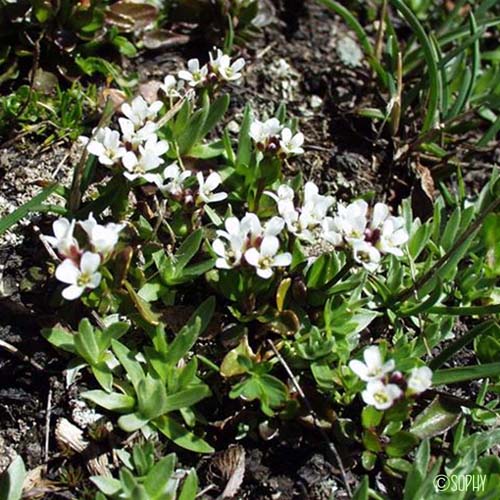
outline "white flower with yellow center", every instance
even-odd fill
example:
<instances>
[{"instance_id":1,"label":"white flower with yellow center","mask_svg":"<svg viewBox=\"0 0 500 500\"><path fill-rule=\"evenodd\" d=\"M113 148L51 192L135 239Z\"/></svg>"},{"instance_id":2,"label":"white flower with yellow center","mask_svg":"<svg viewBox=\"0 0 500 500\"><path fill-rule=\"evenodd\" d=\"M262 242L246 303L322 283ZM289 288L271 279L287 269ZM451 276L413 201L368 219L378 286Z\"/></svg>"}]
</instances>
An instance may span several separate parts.
<instances>
[{"instance_id":1,"label":"white flower with yellow center","mask_svg":"<svg viewBox=\"0 0 500 500\"><path fill-rule=\"evenodd\" d=\"M259 249L254 247L247 250L244 255L246 262L255 268L258 276L264 279L268 279L272 277L273 273L273 267L282 267L289 266L292 261L292 255L287 252L278 255L279 247L279 241L277 237L273 236L265 236L262 241Z\"/></svg>"},{"instance_id":2,"label":"white flower with yellow center","mask_svg":"<svg viewBox=\"0 0 500 500\"><path fill-rule=\"evenodd\" d=\"M98 287L101 281L102 275L98 271L101 261L101 257L97 254L90 252L84 252L78 266L72 259L65 259L56 269L55 275L58 280L71 286L66 287L62 292L62 296L67 300L73 300L81 296L85 289L94 289Z\"/></svg>"},{"instance_id":3,"label":"white flower with yellow center","mask_svg":"<svg viewBox=\"0 0 500 500\"><path fill-rule=\"evenodd\" d=\"M391 359L384 363L382 357L382 355L378 346L370 346L365 349L363 353L364 362L357 360L353 360L349 362L349 367L361 380L366 381L379 380L395 368L395 362Z\"/></svg>"},{"instance_id":4,"label":"white flower with yellow center","mask_svg":"<svg viewBox=\"0 0 500 500\"><path fill-rule=\"evenodd\" d=\"M385 410L391 407L397 399L401 397L403 393L399 386L392 384L385 384L380 380L372 380L367 383L366 389L361 393L363 401L368 405L373 406L379 410Z\"/></svg>"}]
</instances>

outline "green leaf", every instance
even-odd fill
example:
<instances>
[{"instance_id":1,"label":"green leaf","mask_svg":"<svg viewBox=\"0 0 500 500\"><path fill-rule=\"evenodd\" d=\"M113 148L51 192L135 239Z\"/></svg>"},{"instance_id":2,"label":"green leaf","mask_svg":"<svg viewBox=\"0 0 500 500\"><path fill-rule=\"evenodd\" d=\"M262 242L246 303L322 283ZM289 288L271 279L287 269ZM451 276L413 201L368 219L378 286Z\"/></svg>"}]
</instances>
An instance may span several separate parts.
<instances>
[{"instance_id":1,"label":"green leaf","mask_svg":"<svg viewBox=\"0 0 500 500\"><path fill-rule=\"evenodd\" d=\"M442 385L484 378L496 377L500 376L500 362L478 365L464 367L445 369L434 372L433 379L433 385Z\"/></svg>"},{"instance_id":2,"label":"green leaf","mask_svg":"<svg viewBox=\"0 0 500 500\"><path fill-rule=\"evenodd\" d=\"M201 304L193 314L186 324L175 337L174 341L170 344L168 352L164 361L171 366L175 366L189 351L192 347L201 333L206 329L213 315L215 307L215 301L214 297L210 297Z\"/></svg>"},{"instance_id":3,"label":"green leaf","mask_svg":"<svg viewBox=\"0 0 500 500\"><path fill-rule=\"evenodd\" d=\"M432 370L436 370L443 365L446 361L480 335L486 336L492 334L500 336L500 327L493 320L489 320L477 325L465 334L453 340L440 354L430 361L429 366Z\"/></svg>"},{"instance_id":4,"label":"green leaf","mask_svg":"<svg viewBox=\"0 0 500 500\"><path fill-rule=\"evenodd\" d=\"M95 377L103 389L108 392L111 392L112 388L113 380L113 376L108 366L103 362L98 362L100 363L91 364L91 369Z\"/></svg>"},{"instance_id":5,"label":"green leaf","mask_svg":"<svg viewBox=\"0 0 500 500\"><path fill-rule=\"evenodd\" d=\"M123 394L113 392L111 393L100 390L91 390L82 393L81 396L108 410L120 413L128 413L132 411L135 405L135 401L133 397Z\"/></svg>"},{"instance_id":6,"label":"green leaf","mask_svg":"<svg viewBox=\"0 0 500 500\"><path fill-rule=\"evenodd\" d=\"M178 499L179 500L195 500L197 494L198 488L198 478L195 469L191 469L185 479L180 493Z\"/></svg>"},{"instance_id":7,"label":"green leaf","mask_svg":"<svg viewBox=\"0 0 500 500\"><path fill-rule=\"evenodd\" d=\"M93 327L88 319L85 318L80 322L78 331L74 336L74 344L79 355L91 365L99 363L100 353L99 347L97 344Z\"/></svg>"},{"instance_id":8,"label":"green leaf","mask_svg":"<svg viewBox=\"0 0 500 500\"><path fill-rule=\"evenodd\" d=\"M149 304L134 290L132 286L128 281L124 281L124 285L128 293L130 298L134 304L142 318L149 323L153 325L158 325L160 321L160 315L154 312L151 308Z\"/></svg>"},{"instance_id":9,"label":"green leaf","mask_svg":"<svg viewBox=\"0 0 500 500\"><path fill-rule=\"evenodd\" d=\"M44 338L56 347L71 353L76 354L76 351L74 343L74 335L71 333L59 327L50 328L42 329L41 333Z\"/></svg>"},{"instance_id":10,"label":"green leaf","mask_svg":"<svg viewBox=\"0 0 500 500\"><path fill-rule=\"evenodd\" d=\"M166 406L166 398L167 398L165 385L162 381L148 374L148 375L139 382L137 393L138 406L138 410L141 416L143 416L149 420L153 419L161 415L167 411Z\"/></svg>"},{"instance_id":11,"label":"green leaf","mask_svg":"<svg viewBox=\"0 0 500 500\"><path fill-rule=\"evenodd\" d=\"M111 344L114 353L127 373L134 388L137 394L140 382L145 377L144 372L139 362L135 359L135 355L123 344L118 341L113 339Z\"/></svg>"},{"instance_id":12,"label":"green leaf","mask_svg":"<svg viewBox=\"0 0 500 500\"><path fill-rule=\"evenodd\" d=\"M202 240L203 234L201 228L192 233L187 237L179 248L175 255L174 260L175 274L178 276L188 263L189 263L199 250Z\"/></svg>"},{"instance_id":13,"label":"green leaf","mask_svg":"<svg viewBox=\"0 0 500 500\"><path fill-rule=\"evenodd\" d=\"M135 431L141 428L146 425L150 421L137 413L131 413L126 415L121 416L118 420L118 426L123 430L130 433Z\"/></svg>"},{"instance_id":14,"label":"green leaf","mask_svg":"<svg viewBox=\"0 0 500 500\"><path fill-rule=\"evenodd\" d=\"M435 46L429 38L420 22L408 6L403 0L389 0L396 7L412 29L416 38L418 39L422 47L424 56L427 66L428 74L429 78L428 91L427 111L423 122L422 133L432 129L439 120L439 111L442 101L442 87L440 81L440 76L437 65L439 58Z\"/></svg>"},{"instance_id":15,"label":"green leaf","mask_svg":"<svg viewBox=\"0 0 500 500\"><path fill-rule=\"evenodd\" d=\"M198 385L198 386L180 391L177 393L167 396L165 402L165 412L169 412L181 409L182 408L188 408L210 395L210 389L205 385Z\"/></svg>"},{"instance_id":16,"label":"green leaf","mask_svg":"<svg viewBox=\"0 0 500 500\"><path fill-rule=\"evenodd\" d=\"M229 106L230 100L229 93L218 98L214 103L210 105L210 110L203 127L200 133L199 140L203 139L219 122L222 118L226 112Z\"/></svg>"},{"instance_id":17,"label":"green leaf","mask_svg":"<svg viewBox=\"0 0 500 500\"><path fill-rule=\"evenodd\" d=\"M34 211L38 211L41 204L51 195L60 188L59 184L53 184L43 190L31 200L15 210L11 213L5 216L0 219L0 235L5 232L24 218L30 213Z\"/></svg>"},{"instance_id":18,"label":"green leaf","mask_svg":"<svg viewBox=\"0 0 500 500\"><path fill-rule=\"evenodd\" d=\"M410 472L408 473L405 484L403 500L419 500L417 493L428 472L428 466L430 458L430 447L429 440L425 439L421 444L417 452L413 466Z\"/></svg>"},{"instance_id":19,"label":"green leaf","mask_svg":"<svg viewBox=\"0 0 500 500\"><path fill-rule=\"evenodd\" d=\"M371 428L375 427L379 425L383 417L383 413L372 406L365 406L362 411L361 417L362 419L362 424L364 428Z\"/></svg>"},{"instance_id":20,"label":"green leaf","mask_svg":"<svg viewBox=\"0 0 500 500\"><path fill-rule=\"evenodd\" d=\"M210 101L207 93L204 93L202 99L202 108L192 114L186 126L178 138L177 141L179 153L182 155L188 154L192 147L198 143L202 136L202 132L205 126L210 110Z\"/></svg>"},{"instance_id":21,"label":"green leaf","mask_svg":"<svg viewBox=\"0 0 500 500\"><path fill-rule=\"evenodd\" d=\"M386 447L386 453L391 457L401 457L405 455L414 448L419 441L419 439L414 433L405 431L400 431L393 435L389 443Z\"/></svg>"},{"instance_id":22,"label":"green leaf","mask_svg":"<svg viewBox=\"0 0 500 500\"><path fill-rule=\"evenodd\" d=\"M355 492L353 494L352 499L355 500L368 500L369 496L368 497L369 483L368 476L363 476L363 477Z\"/></svg>"},{"instance_id":23,"label":"green leaf","mask_svg":"<svg viewBox=\"0 0 500 500\"><path fill-rule=\"evenodd\" d=\"M410 430L415 435L422 439L430 438L441 434L447 431L457 423L462 414L460 406L437 396L425 410L417 416Z\"/></svg>"},{"instance_id":24,"label":"green leaf","mask_svg":"<svg viewBox=\"0 0 500 500\"><path fill-rule=\"evenodd\" d=\"M110 347L112 338L117 340L123 336L129 330L130 326L129 322L121 321L117 322L113 323L104 330L105 337L110 339L109 340L106 345L106 349Z\"/></svg>"},{"instance_id":25,"label":"green leaf","mask_svg":"<svg viewBox=\"0 0 500 500\"><path fill-rule=\"evenodd\" d=\"M18 454L12 461L7 469L0 477L0 500L20 500L22 495L23 484L26 474L25 466L22 458Z\"/></svg>"},{"instance_id":26,"label":"green leaf","mask_svg":"<svg viewBox=\"0 0 500 500\"><path fill-rule=\"evenodd\" d=\"M215 450L206 441L187 430L175 420L167 415L163 415L152 422L158 429L162 433L176 444L181 447L197 453L211 453Z\"/></svg>"},{"instance_id":27,"label":"green leaf","mask_svg":"<svg viewBox=\"0 0 500 500\"><path fill-rule=\"evenodd\" d=\"M149 472L144 480L144 486L151 499L157 499L161 500L165 498L170 498L169 493L169 481L173 473L176 462L176 455L173 452L157 462Z\"/></svg>"},{"instance_id":28,"label":"green leaf","mask_svg":"<svg viewBox=\"0 0 500 500\"><path fill-rule=\"evenodd\" d=\"M427 244L431 234L432 228L429 224L424 224L419 227L415 233L411 238L408 244L408 249L411 256L413 260L416 260Z\"/></svg>"},{"instance_id":29,"label":"green leaf","mask_svg":"<svg viewBox=\"0 0 500 500\"><path fill-rule=\"evenodd\" d=\"M438 277L437 282L437 286L432 290L427 298L423 302L421 301L418 303L411 303L400 309L397 316L405 317L412 316L416 316L422 313L426 312L440 300L443 291L442 282Z\"/></svg>"},{"instance_id":30,"label":"green leaf","mask_svg":"<svg viewBox=\"0 0 500 500\"><path fill-rule=\"evenodd\" d=\"M238 146L236 158L236 168L241 174L241 168L245 169L250 163L252 147L252 141L249 133L252 120L252 112L250 104L247 103L245 107L243 118L238 139Z\"/></svg>"},{"instance_id":31,"label":"green leaf","mask_svg":"<svg viewBox=\"0 0 500 500\"><path fill-rule=\"evenodd\" d=\"M121 490L121 485L120 481L114 478L101 476L91 476L90 479L97 487L101 492L108 496L112 496L118 494Z\"/></svg>"}]
</instances>

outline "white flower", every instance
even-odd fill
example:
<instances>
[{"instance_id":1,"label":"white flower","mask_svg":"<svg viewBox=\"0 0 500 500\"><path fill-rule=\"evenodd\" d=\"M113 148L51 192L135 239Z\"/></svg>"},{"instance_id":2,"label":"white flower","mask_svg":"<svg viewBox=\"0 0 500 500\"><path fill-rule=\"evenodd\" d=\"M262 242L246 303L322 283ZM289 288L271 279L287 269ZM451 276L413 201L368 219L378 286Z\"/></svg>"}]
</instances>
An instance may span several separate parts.
<instances>
[{"instance_id":1,"label":"white flower","mask_svg":"<svg viewBox=\"0 0 500 500\"><path fill-rule=\"evenodd\" d=\"M425 366L412 369L408 382L408 389L410 393L414 394L418 394L423 392L430 388L432 384L432 379L433 373L431 369L426 366Z\"/></svg>"},{"instance_id":2,"label":"white flower","mask_svg":"<svg viewBox=\"0 0 500 500\"><path fill-rule=\"evenodd\" d=\"M276 202L278 207L278 211L285 220L289 217L292 212L296 212L294 204L294 200L295 194L294 190L289 186L285 184L280 185L275 193L271 191L264 191L264 193L271 197ZM292 218L296 218L293 215Z\"/></svg>"},{"instance_id":3,"label":"white flower","mask_svg":"<svg viewBox=\"0 0 500 500\"><path fill-rule=\"evenodd\" d=\"M372 380L367 383L366 389L362 393L362 399L366 404L374 407L379 410L385 410L391 407L396 400L402 396L402 390L396 384L385 384L380 380Z\"/></svg>"},{"instance_id":4,"label":"white flower","mask_svg":"<svg viewBox=\"0 0 500 500\"><path fill-rule=\"evenodd\" d=\"M319 195L319 188L313 182L309 181L304 185L304 199L303 210L309 210L313 215L317 222L321 222L334 202L334 198L331 196Z\"/></svg>"},{"instance_id":5,"label":"white flower","mask_svg":"<svg viewBox=\"0 0 500 500\"><path fill-rule=\"evenodd\" d=\"M120 140L120 136L119 132L111 130L111 129L107 127L98 130L95 135L95 137L87 144L87 149L92 155L97 156L100 163L104 165L112 165L122 157L126 153L126 149L123 146Z\"/></svg>"},{"instance_id":6,"label":"white flower","mask_svg":"<svg viewBox=\"0 0 500 500\"><path fill-rule=\"evenodd\" d=\"M257 143L262 144L266 144L268 140L272 137L278 136L283 128L278 119L276 118L272 118L263 122L256 119L251 123L249 133L250 137Z\"/></svg>"},{"instance_id":7,"label":"white flower","mask_svg":"<svg viewBox=\"0 0 500 500\"><path fill-rule=\"evenodd\" d=\"M124 116L131 121L136 129L141 128L147 121L155 119L164 104L160 101L156 101L149 105L141 95L132 100L131 104L125 103L121 106L121 110Z\"/></svg>"},{"instance_id":8,"label":"white flower","mask_svg":"<svg viewBox=\"0 0 500 500\"><path fill-rule=\"evenodd\" d=\"M285 222L281 217L275 216L270 219L262 226L261 222L256 214L252 213L246 213L244 217L240 220L235 217L226 218L225 225L226 230L217 230L218 235L229 240L234 237L238 238L249 247L259 245L261 240L267 236L278 236L284 228Z\"/></svg>"},{"instance_id":9,"label":"white flower","mask_svg":"<svg viewBox=\"0 0 500 500\"><path fill-rule=\"evenodd\" d=\"M148 172L155 169L165 162L160 156L167 152L169 147L167 141L159 140L156 135L152 135L143 146L139 146L139 155L132 151L127 152L122 159L122 163L128 172L124 172L125 177L132 181L143 176Z\"/></svg>"},{"instance_id":10,"label":"white flower","mask_svg":"<svg viewBox=\"0 0 500 500\"><path fill-rule=\"evenodd\" d=\"M73 261L69 259L64 260L56 269L55 275L58 280L62 282L71 285L62 290L62 296L67 300L73 300L81 296L85 288L94 289L98 287L102 278L101 273L97 272L102 258L97 254L90 252L86 252L82 255L79 266Z\"/></svg>"},{"instance_id":11,"label":"white flower","mask_svg":"<svg viewBox=\"0 0 500 500\"><path fill-rule=\"evenodd\" d=\"M246 251L244 255L246 262L256 268L257 275L264 279L269 279L273 274L272 267L287 266L291 264L292 260L292 255L287 252L277 255L279 248L279 240L274 236L267 236L263 238L259 251L255 248L251 248Z\"/></svg>"},{"instance_id":12,"label":"white flower","mask_svg":"<svg viewBox=\"0 0 500 500\"><path fill-rule=\"evenodd\" d=\"M281 151L287 155L298 155L304 153L302 146L304 142L304 135L300 132L293 135L291 130L285 126L281 132L281 138L280 143Z\"/></svg>"},{"instance_id":13,"label":"white flower","mask_svg":"<svg viewBox=\"0 0 500 500\"><path fill-rule=\"evenodd\" d=\"M395 366L395 362L391 359L384 363L383 362L381 353L379 347L375 345L376 346L370 346L363 351L364 363L358 360L353 360L349 362L349 368L361 379L367 382L380 379L393 370Z\"/></svg>"},{"instance_id":14,"label":"white flower","mask_svg":"<svg viewBox=\"0 0 500 500\"><path fill-rule=\"evenodd\" d=\"M149 182L155 183L163 194L169 194L173 196L179 196L183 191L183 184L193 173L189 170L182 171L177 163L175 162L165 168L162 174L145 174L143 177Z\"/></svg>"},{"instance_id":15,"label":"white flower","mask_svg":"<svg viewBox=\"0 0 500 500\"><path fill-rule=\"evenodd\" d=\"M324 240L329 243L335 246L340 246L343 241L342 235L338 229L337 225L335 224L335 220L331 217L325 217L321 225L322 231L321 235Z\"/></svg>"},{"instance_id":16,"label":"white flower","mask_svg":"<svg viewBox=\"0 0 500 500\"><path fill-rule=\"evenodd\" d=\"M337 214L334 218L334 222L338 229L347 241L353 240L364 239L364 234L366 229L368 205L364 200L357 200L346 206L339 204L337 211Z\"/></svg>"},{"instance_id":17,"label":"white flower","mask_svg":"<svg viewBox=\"0 0 500 500\"><path fill-rule=\"evenodd\" d=\"M187 70L182 70L178 72L178 78L184 80L192 87L204 84L208 73L208 69L207 65L200 67L199 59L189 59L187 65Z\"/></svg>"},{"instance_id":18,"label":"white flower","mask_svg":"<svg viewBox=\"0 0 500 500\"><path fill-rule=\"evenodd\" d=\"M180 97L181 93L180 92L183 87L185 82L181 80L177 80L174 75L167 75L164 80L164 83L160 85L160 89L164 92L167 97L172 98Z\"/></svg>"},{"instance_id":19,"label":"white flower","mask_svg":"<svg viewBox=\"0 0 500 500\"><path fill-rule=\"evenodd\" d=\"M409 236L404 226L404 218L391 216L388 206L382 203L377 203L373 210L372 219L366 237L373 239L373 243L382 253L390 253L399 257L403 256L403 252L400 247L408 241Z\"/></svg>"},{"instance_id":20,"label":"white flower","mask_svg":"<svg viewBox=\"0 0 500 500\"><path fill-rule=\"evenodd\" d=\"M78 221L80 225L88 235L89 241L95 252L99 253L105 256L112 252L119 239L119 234L125 226L125 224L107 223L106 226L98 224L92 213L90 213L87 220L83 221Z\"/></svg>"},{"instance_id":21,"label":"white flower","mask_svg":"<svg viewBox=\"0 0 500 500\"><path fill-rule=\"evenodd\" d=\"M130 120L122 117L118 119L118 120L122 134L122 140L127 143L130 143L133 147L141 144L156 135L155 133L157 129L156 123L149 121L145 123L142 127L138 128L135 127L134 123Z\"/></svg>"},{"instance_id":22,"label":"white flower","mask_svg":"<svg viewBox=\"0 0 500 500\"><path fill-rule=\"evenodd\" d=\"M352 247L354 260L362 265L366 269L370 272L375 272L378 268L381 259L381 255L379 251L370 243L366 241L362 240L351 240L350 243Z\"/></svg>"},{"instance_id":23,"label":"white flower","mask_svg":"<svg viewBox=\"0 0 500 500\"><path fill-rule=\"evenodd\" d=\"M324 221L330 208L334 201L333 197L320 195L318 187L312 182L307 182L304 187L304 202L299 212L298 218L291 210L287 213L280 214L287 222L287 228L299 238L310 243L314 243L319 238L318 229Z\"/></svg>"},{"instance_id":24,"label":"white flower","mask_svg":"<svg viewBox=\"0 0 500 500\"><path fill-rule=\"evenodd\" d=\"M218 256L215 263L215 266L220 269L230 269L239 265L243 256L244 241L238 236L231 236L225 240L218 238L212 244L213 250Z\"/></svg>"},{"instance_id":25,"label":"white flower","mask_svg":"<svg viewBox=\"0 0 500 500\"><path fill-rule=\"evenodd\" d=\"M227 198L228 195L225 192L213 193L220 185L223 182L219 174L213 171L205 180L202 172L198 172L196 177L198 181L199 187L199 197L203 202L207 204L221 201Z\"/></svg>"},{"instance_id":26,"label":"white flower","mask_svg":"<svg viewBox=\"0 0 500 500\"><path fill-rule=\"evenodd\" d=\"M61 256L68 257L73 257L79 253L78 241L73 236L75 225L75 220L70 221L64 217L54 221L53 225L52 225L54 236L45 236L46 241L54 248L56 249Z\"/></svg>"},{"instance_id":27,"label":"white flower","mask_svg":"<svg viewBox=\"0 0 500 500\"><path fill-rule=\"evenodd\" d=\"M236 81L242 78L241 71L245 65L245 61L242 57L231 63L231 57L225 54L219 49L217 49L217 55L215 59L210 53L210 68L221 78L226 81Z\"/></svg>"}]
</instances>

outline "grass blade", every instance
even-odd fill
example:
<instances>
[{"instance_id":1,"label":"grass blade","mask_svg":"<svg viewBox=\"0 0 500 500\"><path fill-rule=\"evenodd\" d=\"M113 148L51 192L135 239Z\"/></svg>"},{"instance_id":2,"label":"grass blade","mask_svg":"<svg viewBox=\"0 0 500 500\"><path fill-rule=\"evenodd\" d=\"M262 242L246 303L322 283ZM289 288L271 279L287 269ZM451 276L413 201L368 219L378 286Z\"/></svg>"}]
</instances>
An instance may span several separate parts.
<instances>
[{"instance_id":1,"label":"grass blade","mask_svg":"<svg viewBox=\"0 0 500 500\"><path fill-rule=\"evenodd\" d=\"M40 210L40 205L52 194L59 188L59 184L56 183L44 189L31 200L15 210L15 211L0 219L0 235L2 234L16 224L30 213Z\"/></svg>"},{"instance_id":2,"label":"grass blade","mask_svg":"<svg viewBox=\"0 0 500 500\"><path fill-rule=\"evenodd\" d=\"M387 73L376 58L375 55L375 51L370 42L366 33L361 25L348 9L344 7L334 0L318 0L318 2L328 8L335 13L343 18L347 25L355 32L368 60L370 65L385 86L387 86Z\"/></svg>"},{"instance_id":3,"label":"grass blade","mask_svg":"<svg viewBox=\"0 0 500 500\"><path fill-rule=\"evenodd\" d=\"M440 370L434 372L433 379L433 386L442 385L492 377L498 377L500 374L500 362L478 365Z\"/></svg>"},{"instance_id":4,"label":"grass blade","mask_svg":"<svg viewBox=\"0 0 500 500\"><path fill-rule=\"evenodd\" d=\"M437 66L438 56L434 46L429 38L420 22L409 7L405 3L400 0L391 0L392 4L396 7L403 17L413 30L421 45L424 53L424 57L428 66L429 80L429 85L428 108L424 121L422 133L432 129L439 120L439 111L442 100L440 81L440 75Z\"/></svg>"}]
</instances>

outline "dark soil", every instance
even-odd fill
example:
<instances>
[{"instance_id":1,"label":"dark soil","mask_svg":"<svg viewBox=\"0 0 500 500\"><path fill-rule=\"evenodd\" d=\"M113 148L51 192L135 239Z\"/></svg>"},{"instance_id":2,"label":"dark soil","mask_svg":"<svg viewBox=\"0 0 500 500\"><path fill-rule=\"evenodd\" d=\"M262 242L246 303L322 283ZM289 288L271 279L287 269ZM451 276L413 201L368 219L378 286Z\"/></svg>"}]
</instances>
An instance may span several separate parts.
<instances>
[{"instance_id":1,"label":"dark soil","mask_svg":"<svg viewBox=\"0 0 500 500\"><path fill-rule=\"evenodd\" d=\"M390 138L379 134L370 120L358 116L355 112L360 105L380 105L369 69L363 65L351 68L342 63L337 52L338 41L345 36L352 36L338 20L323 9L298 0L277 2L277 19L243 54L252 62L247 70L246 83L234 89L232 106L239 116L246 102L270 116L282 100L286 101L290 116L297 117L307 140L306 154L288 167L291 174L299 173L322 184L324 189L346 199L361 193L372 193L374 197L395 204L412 193L418 202L430 203L408 162L394 162L395 145ZM30 469L45 464L50 477L60 480L61 454L54 437L55 421L63 416L81 426L85 425L74 410L75 387L66 387L63 371L66 363L40 335L41 328L55 322L46 275L47 258L31 224L22 229L22 237L15 235L3 240L0 249L0 339L20 349L19 357L0 348L0 472L7 466L15 452L21 453ZM303 427L287 436L287 429L268 443L258 436L240 442L245 451L245 476L237 498L257 500L272 499L305 499L324 500L344 497L339 473L324 444L313 430ZM44 169L40 171L37 144L25 139L20 143L15 143L1 154L10 161L0 163L0 198L15 206L22 203L37 181L48 181L67 150L48 151L43 158ZM191 44L177 49L146 53L133 63L143 82L164 77L167 73L176 71L189 56L205 57L211 47ZM202 487L215 485L203 498L216 498L224 488L228 478L218 455L203 460L197 465ZM479 186L489 174L492 159L490 153L481 159L480 168L469 169L467 176L472 186ZM73 489L70 483L50 487L52 493L46 492L43 498L78 498L70 493ZM235 432L231 433L218 444L222 452L235 442ZM71 171L65 166L58 175L62 179ZM180 453L183 463L189 464L190 457ZM48 436L48 461L45 455L45 437ZM17 173L22 173L30 182L22 181ZM32 362L43 367L42 371L34 367ZM51 418L47 422L47 407Z\"/></svg>"}]
</instances>

